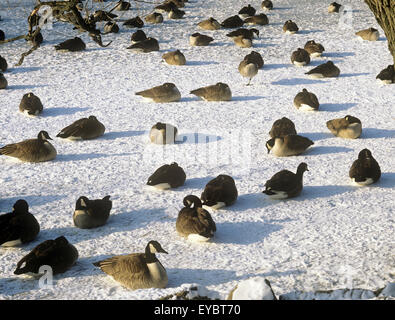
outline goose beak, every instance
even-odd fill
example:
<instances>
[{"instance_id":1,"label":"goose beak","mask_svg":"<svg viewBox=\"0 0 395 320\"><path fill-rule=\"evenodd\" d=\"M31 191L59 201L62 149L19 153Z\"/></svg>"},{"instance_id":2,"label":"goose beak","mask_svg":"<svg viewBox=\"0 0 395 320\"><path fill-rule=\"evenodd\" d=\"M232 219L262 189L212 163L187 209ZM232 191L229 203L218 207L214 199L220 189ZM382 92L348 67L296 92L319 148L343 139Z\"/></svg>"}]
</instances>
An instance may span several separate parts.
<instances>
[{"instance_id":1,"label":"goose beak","mask_svg":"<svg viewBox=\"0 0 395 320\"><path fill-rule=\"evenodd\" d=\"M167 254L169 253L162 248L157 252L160 253L158 252Z\"/></svg>"}]
</instances>

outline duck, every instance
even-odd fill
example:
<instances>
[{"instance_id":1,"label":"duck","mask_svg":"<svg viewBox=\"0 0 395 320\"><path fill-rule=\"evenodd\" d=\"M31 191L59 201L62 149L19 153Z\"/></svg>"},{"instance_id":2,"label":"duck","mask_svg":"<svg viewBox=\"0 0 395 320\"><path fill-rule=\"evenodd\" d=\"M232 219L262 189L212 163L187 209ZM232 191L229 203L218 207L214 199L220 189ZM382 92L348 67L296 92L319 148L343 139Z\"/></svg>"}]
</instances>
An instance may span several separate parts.
<instances>
[{"instance_id":1,"label":"duck","mask_svg":"<svg viewBox=\"0 0 395 320\"><path fill-rule=\"evenodd\" d=\"M186 63L186 59L183 53L179 50L175 50L175 51L168 52L162 55L162 60L163 58L165 62L170 65L185 65Z\"/></svg>"},{"instance_id":2,"label":"duck","mask_svg":"<svg viewBox=\"0 0 395 320\"><path fill-rule=\"evenodd\" d=\"M214 221L208 211L202 208L202 202L197 196L193 195L187 195L183 200L184 207L179 212L176 222L176 229L179 235L186 238L190 241L195 242L205 242L211 239L216 231L216 226Z\"/></svg>"},{"instance_id":3,"label":"duck","mask_svg":"<svg viewBox=\"0 0 395 320\"><path fill-rule=\"evenodd\" d=\"M319 43L317 43L313 40L310 40L305 43L304 48L309 54L312 57L320 57L325 50L323 46Z\"/></svg>"},{"instance_id":4,"label":"duck","mask_svg":"<svg viewBox=\"0 0 395 320\"><path fill-rule=\"evenodd\" d=\"M357 186L364 186L369 185L375 183L380 179L381 175L381 171L380 167L378 163L374 158L370 150L365 148L365 149L361 150L358 155L358 159L353 162L351 167L349 171L349 176L351 179L353 184Z\"/></svg>"},{"instance_id":5,"label":"duck","mask_svg":"<svg viewBox=\"0 0 395 320\"><path fill-rule=\"evenodd\" d=\"M0 155L5 155L11 157L16 158L23 162L41 162L53 160L57 154L56 150L53 146L48 140L52 140L49 135L46 131L40 131L38 134L37 139L30 139L26 140L16 143L6 145L0 148Z\"/></svg>"},{"instance_id":6,"label":"duck","mask_svg":"<svg viewBox=\"0 0 395 320\"><path fill-rule=\"evenodd\" d=\"M133 44L141 42L147 39L147 37L144 31L142 30L136 30L131 36L131 43Z\"/></svg>"},{"instance_id":7,"label":"duck","mask_svg":"<svg viewBox=\"0 0 395 320\"><path fill-rule=\"evenodd\" d=\"M271 0L265 0L263 1L262 1L261 5L261 9L265 11L268 11L273 9L273 4Z\"/></svg>"},{"instance_id":8,"label":"duck","mask_svg":"<svg viewBox=\"0 0 395 320\"><path fill-rule=\"evenodd\" d=\"M249 4L247 5L249 6L244 6L238 13L239 17L243 19L247 18L248 17L254 16L256 12L256 9Z\"/></svg>"},{"instance_id":9,"label":"duck","mask_svg":"<svg viewBox=\"0 0 395 320\"><path fill-rule=\"evenodd\" d=\"M68 51L73 52L82 51L86 49L86 45L81 38L77 37L76 37L72 39L69 39L55 46L55 50L62 51Z\"/></svg>"},{"instance_id":10,"label":"duck","mask_svg":"<svg viewBox=\"0 0 395 320\"><path fill-rule=\"evenodd\" d=\"M41 266L50 266L53 275L63 273L70 269L75 263L78 258L78 251L75 246L70 243L63 235L53 240L46 240L38 245L28 254L19 261L14 272L15 275L28 274L39 275Z\"/></svg>"},{"instance_id":11,"label":"duck","mask_svg":"<svg viewBox=\"0 0 395 320\"><path fill-rule=\"evenodd\" d=\"M249 17L244 20L244 23L248 25L261 25L261 26L269 24L269 20L266 14L263 13Z\"/></svg>"},{"instance_id":12,"label":"duck","mask_svg":"<svg viewBox=\"0 0 395 320\"><path fill-rule=\"evenodd\" d=\"M24 94L19 105L19 110L20 112L30 116L35 116L42 112L43 110L43 105L39 97L38 97L31 92Z\"/></svg>"},{"instance_id":13,"label":"duck","mask_svg":"<svg viewBox=\"0 0 395 320\"><path fill-rule=\"evenodd\" d=\"M295 134L290 134L282 137L278 137L272 138L266 142L266 147L269 154L270 152L277 157L281 157L298 155L304 152L309 147L315 143L306 137Z\"/></svg>"},{"instance_id":14,"label":"duck","mask_svg":"<svg viewBox=\"0 0 395 320\"><path fill-rule=\"evenodd\" d=\"M305 49L299 48L291 54L291 62L296 66L301 67L299 66L304 66L310 64L310 56L308 52Z\"/></svg>"},{"instance_id":15,"label":"duck","mask_svg":"<svg viewBox=\"0 0 395 320\"><path fill-rule=\"evenodd\" d=\"M201 195L201 199L204 207L209 208L215 210L219 209L225 206L229 206L235 203L238 196L238 192L235 183L234 179L229 175L221 174L207 183L203 192Z\"/></svg>"},{"instance_id":16,"label":"duck","mask_svg":"<svg viewBox=\"0 0 395 320\"><path fill-rule=\"evenodd\" d=\"M142 19L138 16L135 17L127 20L122 24L126 27L129 28L142 28L144 25L144 23Z\"/></svg>"},{"instance_id":17,"label":"duck","mask_svg":"<svg viewBox=\"0 0 395 320\"><path fill-rule=\"evenodd\" d=\"M85 196L80 196L76 202L75 209L73 215L73 221L75 226L82 229L90 229L105 225L109 217L112 206L112 202L109 195L101 199L90 200Z\"/></svg>"},{"instance_id":18,"label":"duck","mask_svg":"<svg viewBox=\"0 0 395 320\"><path fill-rule=\"evenodd\" d=\"M327 121L326 124L327 128L331 131L331 133L338 137L349 139L356 139L361 135L362 131L362 125L360 119L347 114L344 118L338 118Z\"/></svg>"},{"instance_id":19,"label":"duck","mask_svg":"<svg viewBox=\"0 0 395 320\"><path fill-rule=\"evenodd\" d=\"M172 188L176 188L180 186L184 185L186 179L186 175L184 170L176 162L172 162L174 163L164 165L160 167L148 178L147 185L153 187L157 189L164 190Z\"/></svg>"},{"instance_id":20,"label":"duck","mask_svg":"<svg viewBox=\"0 0 395 320\"><path fill-rule=\"evenodd\" d=\"M199 27L204 30L217 30L221 28L221 26L219 22L215 19L212 17L208 18L210 19L204 20L198 23L198 27Z\"/></svg>"},{"instance_id":21,"label":"duck","mask_svg":"<svg viewBox=\"0 0 395 320\"><path fill-rule=\"evenodd\" d=\"M298 196L301 192L303 188L303 175L305 171L309 171L306 163L303 162L298 165L296 174L290 171L285 169L278 172L265 182L265 190L262 192L272 199L283 199L292 198Z\"/></svg>"},{"instance_id":22,"label":"duck","mask_svg":"<svg viewBox=\"0 0 395 320\"><path fill-rule=\"evenodd\" d=\"M181 95L178 89L174 83L164 83L164 84L145 90L137 92L134 94L137 95L141 96L146 100L152 102L161 103L176 102L180 101L181 97Z\"/></svg>"},{"instance_id":23,"label":"duck","mask_svg":"<svg viewBox=\"0 0 395 320\"><path fill-rule=\"evenodd\" d=\"M88 140L97 138L103 135L105 131L105 126L94 116L92 115L87 118L82 118L74 122L70 125L64 128L58 133L56 137L59 137L64 139L75 140Z\"/></svg>"},{"instance_id":24,"label":"duck","mask_svg":"<svg viewBox=\"0 0 395 320\"><path fill-rule=\"evenodd\" d=\"M150 240L146 246L145 253L134 253L126 255L122 255L114 256L104 260L96 262L92 265L99 267L104 272L125 287L133 290L149 288L165 288L168 283L168 278L166 270L157 258L155 254L158 253L163 253L168 254L156 240Z\"/></svg>"},{"instance_id":25,"label":"duck","mask_svg":"<svg viewBox=\"0 0 395 320\"><path fill-rule=\"evenodd\" d=\"M234 38L240 36L244 36L242 37L252 39L254 38L258 38L259 36L259 30L258 30L254 28L248 29L244 28L240 28L227 34L225 35L228 37Z\"/></svg>"},{"instance_id":26,"label":"duck","mask_svg":"<svg viewBox=\"0 0 395 320\"><path fill-rule=\"evenodd\" d=\"M258 67L258 69L259 69L263 68L264 64L264 61L260 53L259 53L255 51L251 51L250 53L245 56L243 60L245 60L249 62L255 63Z\"/></svg>"},{"instance_id":27,"label":"duck","mask_svg":"<svg viewBox=\"0 0 395 320\"><path fill-rule=\"evenodd\" d=\"M377 29L370 27L370 28L362 30L359 31L354 34L364 40L373 41L377 41L379 38L379 33Z\"/></svg>"},{"instance_id":28,"label":"duck","mask_svg":"<svg viewBox=\"0 0 395 320\"><path fill-rule=\"evenodd\" d=\"M12 212L0 215L0 245L7 247L13 247L22 244L28 243L32 241L36 238L40 231L40 226L38 222L34 216L29 212L29 207L27 202L23 199L19 199L14 203Z\"/></svg>"},{"instance_id":29,"label":"duck","mask_svg":"<svg viewBox=\"0 0 395 320\"><path fill-rule=\"evenodd\" d=\"M314 78L333 77L338 77L340 74L340 70L332 61L328 61L328 62L321 64L316 67L305 73L306 74L310 76L310 78Z\"/></svg>"},{"instance_id":30,"label":"duck","mask_svg":"<svg viewBox=\"0 0 395 320\"><path fill-rule=\"evenodd\" d=\"M237 15L235 15L225 19L221 24L222 27L225 28L237 28L241 27L244 23L244 21Z\"/></svg>"},{"instance_id":31,"label":"duck","mask_svg":"<svg viewBox=\"0 0 395 320\"><path fill-rule=\"evenodd\" d=\"M125 11L129 10L131 5L130 2L124 1L120 0L122 1L119 1L117 5L114 9L118 11Z\"/></svg>"},{"instance_id":32,"label":"duck","mask_svg":"<svg viewBox=\"0 0 395 320\"><path fill-rule=\"evenodd\" d=\"M103 30L105 34L110 33L118 33L120 29L119 28L119 27L115 21L109 21L104 25Z\"/></svg>"},{"instance_id":33,"label":"duck","mask_svg":"<svg viewBox=\"0 0 395 320\"><path fill-rule=\"evenodd\" d=\"M241 48L248 48L252 47L252 40L249 38L244 37L243 35L240 35L232 38L236 46L240 47Z\"/></svg>"},{"instance_id":34,"label":"duck","mask_svg":"<svg viewBox=\"0 0 395 320\"><path fill-rule=\"evenodd\" d=\"M174 126L170 124L158 122L153 126L152 127L149 134L150 140L152 143L157 144L170 144L175 143L178 131L178 129Z\"/></svg>"},{"instance_id":35,"label":"duck","mask_svg":"<svg viewBox=\"0 0 395 320\"><path fill-rule=\"evenodd\" d=\"M8 82L3 73L0 72L0 90L2 89L6 89L8 86Z\"/></svg>"},{"instance_id":36,"label":"duck","mask_svg":"<svg viewBox=\"0 0 395 320\"><path fill-rule=\"evenodd\" d=\"M148 38L137 43L135 43L128 47L127 49L132 49L132 51L139 53L147 53L155 51L159 51L159 45L158 41L155 38L149 37Z\"/></svg>"},{"instance_id":37,"label":"duck","mask_svg":"<svg viewBox=\"0 0 395 320\"><path fill-rule=\"evenodd\" d=\"M171 9L169 13L168 14L168 18L171 19L182 19L185 14L185 11L181 10L177 8L175 9Z\"/></svg>"},{"instance_id":38,"label":"duck","mask_svg":"<svg viewBox=\"0 0 395 320\"><path fill-rule=\"evenodd\" d=\"M317 96L313 93L308 91L307 89L303 88L302 92L300 92L295 96L294 101L294 105L298 110L305 111L317 111L319 108L319 102Z\"/></svg>"},{"instance_id":39,"label":"duck","mask_svg":"<svg viewBox=\"0 0 395 320\"><path fill-rule=\"evenodd\" d=\"M294 122L286 117L282 117L281 119L277 119L273 124L269 134L271 138L275 138L280 137L278 138L284 137L287 135L297 135L297 134Z\"/></svg>"},{"instance_id":40,"label":"duck","mask_svg":"<svg viewBox=\"0 0 395 320\"><path fill-rule=\"evenodd\" d=\"M195 46L208 46L214 39L211 37L197 32L197 33L192 34L189 38L189 41L190 45Z\"/></svg>"},{"instance_id":41,"label":"duck","mask_svg":"<svg viewBox=\"0 0 395 320\"><path fill-rule=\"evenodd\" d=\"M240 74L244 77L249 78L249 80L247 84L247 86L249 86L252 78L257 75L259 69L257 64L254 62L249 61L248 59L245 59L241 61L238 67L238 70Z\"/></svg>"},{"instance_id":42,"label":"duck","mask_svg":"<svg viewBox=\"0 0 395 320\"><path fill-rule=\"evenodd\" d=\"M333 2L329 5L328 9L328 13L339 13L339 11L342 6L342 5L335 2Z\"/></svg>"},{"instance_id":43,"label":"duck","mask_svg":"<svg viewBox=\"0 0 395 320\"><path fill-rule=\"evenodd\" d=\"M5 58L0 55L0 71L2 72L6 72L8 68L8 64Z\"/></svg>"},{"instance_id":44,"label":"duck","mask_svg":"<svg viewBox=\"0 0 395 320\"><path fill-rule=\"evenodd\" d=\"M158 23L162 23L164 19L162 14L157 12L153 12L153 13L147 15L144 19L147 23L158 24Z\"/></svg>"},{"instance_id":45,"label":"duck","mask_svg":"<svg viewBox=\"0 0 395 320\"><path fill-rule=\"evenodd\" d=\"M299 30L299 29L296 23L291 20L289 20L285 22L283 26L283 32L289 34L294 34L298 32Z\"/></svg>"},{"instance_id":46,"label":"duck","mask_svg":"<svg viewBox=\"0 0 395 320\"><path fill-rule=\"evenodd\" d=\"M388 84L395 83L395 69L394 65L388 65L387 68L383 69L376 77L377 81L381 82L383 84Z\"/></svg>"},{"instance_id":47,"label":"duck","mask_svg":"<svg viewBox=\"0 0 395 320\"><path fill-rule=\"evenodd\" d=\"M199 97L206 101L230 101L232 98L232 94L230 89L228 85L224 83L220 82L217 83L217 84L199 88L194 90L190 91L190 93Z\"/></svg>"}]
</instances>

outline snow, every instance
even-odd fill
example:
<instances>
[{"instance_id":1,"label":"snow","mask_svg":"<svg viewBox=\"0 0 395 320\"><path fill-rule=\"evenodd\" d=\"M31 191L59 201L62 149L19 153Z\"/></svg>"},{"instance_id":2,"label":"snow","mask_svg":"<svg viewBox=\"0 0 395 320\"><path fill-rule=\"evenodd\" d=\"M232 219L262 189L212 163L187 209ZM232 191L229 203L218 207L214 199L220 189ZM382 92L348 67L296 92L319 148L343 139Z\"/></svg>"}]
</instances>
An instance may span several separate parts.
<instances>
[{"instance_id":1,"label":"snow","mask_svg":"<svg viewBox=\"0 0 395 320\"><path fill-rule=\"evenodd\" d=\"M232 300L275 300L271 289L267 282L267 280L262 277L254 277L249 279L241 281L237 286L233 292Z\"/></svg>"},{"instance_id":2,"label":"snow","mask_svg":"<svg viewBox=\"0 0 395 320\"><path fill-rule=\"evenodd\" d=\"M225 34L231 30L200 31L197 23L212 16L221 22L249 3L258 9L262 1L223 0L220 8L216 0L190 0L185 7L185 20L165 20L163 24L145 24L143 31L159 40L160 52L134 53L127 49L133 29L124 28L120 22L120 34L103 35L103 43L114 41L108 48L102 48L63 22L43 31L45 41L39 49L26 58L22 66L14 67L29 45L22 40L0 46L0 54L8 60L9 70L5 74L10 87L0 91L0 146L37 136L40 130L47 130L58 153L55 160L39 164L19 163L4 156L0 156L0 213L9 212L17 199L25 198L42 228L36 241L16 248L0 248L0 299L156 299L179 292L193 283L217 293L223 300L239 281L254 277L263 277L269 280L276 296L298 291L309 292L347 288L378 289L393 281L395 272L394 191L395 172L394 153L394 85L379 85L374 77L392 61L384 34L363 0L341 1L349 9L347 14L327 14L328 0L275 1L275 10L267 12L270 25L258 27L261 39L254 39L252 49L239 48ZM212 215L217 227L215 237L208 243L192 243L176 234L175 223L184 196L191 194L200 195L206 183L219 174L230 174L235 180L240 195L234 205L215 211ZM157 256L168 272L169 283L166 289L127 290L91 264L114 255L143 252L148 240L158 241L169 254ZM40 242L63 235L79 250L79 260L67 273L54 277L53 286L39 289L38 280L13 274L17 262ZM314 141L314 145L300 156L279 158L267 153L265 145L273 122L284 116L294 121L298 133ZM98 229L84 230L74 228L72 216L76 200L83 195L96 200L110 194L113 206L108 223ZM306 162L310 170L304 174L304 189L299 197L287 200L270 200L261 193L267 180L281 169L295 171L300 162ZM26 18L34 0L6 0L0 2L0 27L9 39L27 31ZM382 175L377 184L358 188L351 185L348 170L362 148L369 148L381 167ZM96 140L70 142L55 137L60 130L78 119L94 114L106 127L105 135ZM188 176L185 185L177 189L153 192L144 186L148 178L158 167L176 161ZM353 140L334 137L326 127L326 121L350 114L362 120L363 131L360 138ZM145 103L134 93L167 82L174 82L181 92L181 101L173 103ZM228 83L232 91L232 102L205 102L190 94L191 90L218 82ZM154 145L149 142L149 130L157 121L174 124L179 130L179 141L171 145ZM322 57L314 58L309 66L296 67L290 62L291 53L312 39L326 47ZM262 54L265 64L248 86L237 70L238 64L253 49ZM30 91L39 96L44 106L43 113L34 118L24 116L17 111L22 95ZM320 110L313 113L300 112L293 105L294 96L304 88L316 94L320 102ZM342 70L339 78L309 79L304 73L329 59ZM88 44L86 52L70 53L55 52L54 45L78 35ZM171 66L161 61L161 54L180 48L187 60L186 66ZM195 31L212 36L214 40L208 47L191 47L187 39ZM359 41L354 32L372 26L380 31L379 41ZM140 3L121 15L123 20L151 12L152 4ZM297 23L301 31L293 35L283 34L282 25L289 19Z\"/></svg>"}]
</instances>

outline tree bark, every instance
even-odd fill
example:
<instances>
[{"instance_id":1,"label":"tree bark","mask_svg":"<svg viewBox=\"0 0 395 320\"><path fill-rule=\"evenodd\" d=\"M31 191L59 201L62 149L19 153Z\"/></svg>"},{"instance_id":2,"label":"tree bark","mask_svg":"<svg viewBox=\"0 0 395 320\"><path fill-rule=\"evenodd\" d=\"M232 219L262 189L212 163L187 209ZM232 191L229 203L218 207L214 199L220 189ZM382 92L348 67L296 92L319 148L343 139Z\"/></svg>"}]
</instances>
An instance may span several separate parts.
<instances>
[{"instance_id":1,"label":"tree bark","mask_svg":"<svg viewBox=\"0 0 395 320\"><path fill-rule=\"evenodd\" d=\"M383 30L386 36L388 43L388 47L391 54L393 58L394 64L395 66L395 0L365 0L365 2L373 13L376 19L376 20Z\"/></svg>"}]
</instances>

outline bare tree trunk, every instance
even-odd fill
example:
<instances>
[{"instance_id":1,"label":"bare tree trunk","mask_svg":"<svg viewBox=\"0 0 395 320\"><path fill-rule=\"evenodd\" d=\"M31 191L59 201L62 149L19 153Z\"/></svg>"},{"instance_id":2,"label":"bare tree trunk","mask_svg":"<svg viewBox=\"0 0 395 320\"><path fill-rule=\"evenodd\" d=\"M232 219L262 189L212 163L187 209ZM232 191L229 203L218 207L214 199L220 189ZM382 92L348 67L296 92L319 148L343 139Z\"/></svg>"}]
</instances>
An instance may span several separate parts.
<instances>
[{"instance_id":1,"label":"bare tree trunk","mask_svg":"<svg viewBox=\"0 0 395 320\"><path fill-rule=\"evenodd\" d=\"M395 66L395 0L365 0L365 2L373 13L378 23L383 30L386 36L388 43L388 47L391 54L393 58L394 64Z\"/></svg>"}]
</instances>

